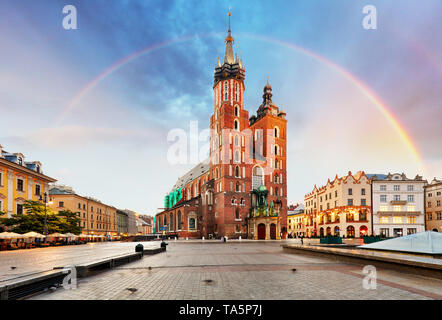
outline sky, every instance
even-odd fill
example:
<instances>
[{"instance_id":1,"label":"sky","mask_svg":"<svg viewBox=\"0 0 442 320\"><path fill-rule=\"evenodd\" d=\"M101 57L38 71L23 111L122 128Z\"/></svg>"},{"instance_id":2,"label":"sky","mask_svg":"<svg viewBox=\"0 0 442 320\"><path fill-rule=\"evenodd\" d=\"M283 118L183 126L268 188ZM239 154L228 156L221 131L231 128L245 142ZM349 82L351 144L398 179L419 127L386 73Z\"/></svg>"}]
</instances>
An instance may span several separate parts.
<instances>
[{"instance_id":1,"label":"sky","mask_svg":"<svg viewBox=\"0 0 442 320\"><path fill-rule=\"evenodd\" d=\"M232 12L231 25L237 54L242 57L246 70L245 108L253 115L262 101L262 89L268 78L273 88L273 101L287 112L287 178L289 203L302 202L305 194L336 176L363 170L367 173L403 172L410 176L423 175L425 179L442 178L442 60L441 21L442 4L441 0L351 0L244 1L142 0L137 1L75 0L1 0L0 6L0 143L7 152L22 152L28 161L42 161L44 173L73 188L79 194L95 197L108 204L146 214L155 214L163 205L163 199L181 175L197 163L171 164L166 157L172 143L167 138L172 129L182 129L188 133L191 121L198 121L199 131L208 128L213 108L213 73L217 57L223 58L229 6ZM362 27L363 7L368 4L375 5L377 13L377 30L367 30ZM76 6L78 30L63 29L63 7L68 4Z\"/></svg>"}]
</instances>

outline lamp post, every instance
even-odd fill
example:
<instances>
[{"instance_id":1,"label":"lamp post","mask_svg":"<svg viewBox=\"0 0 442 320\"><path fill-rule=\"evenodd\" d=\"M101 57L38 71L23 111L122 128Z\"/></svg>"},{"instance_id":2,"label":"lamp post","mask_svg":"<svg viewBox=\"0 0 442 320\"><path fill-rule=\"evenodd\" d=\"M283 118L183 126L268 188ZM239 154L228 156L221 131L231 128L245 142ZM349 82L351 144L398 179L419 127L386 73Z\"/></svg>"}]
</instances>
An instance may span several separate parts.
<instances>
[{"instance_id":1,"label":"lamp post","mask_svg":"<svg viewBox=\"0 0 442 320\"><path fill-rule=\"evenodd\" d=\"M45 192L44 195L44 200L40 194L40 201L44 201L45 208L45 212L44 227L45 242L46 244L47 236L47 201L47 192Z\"/></svg>"}]
</instances>

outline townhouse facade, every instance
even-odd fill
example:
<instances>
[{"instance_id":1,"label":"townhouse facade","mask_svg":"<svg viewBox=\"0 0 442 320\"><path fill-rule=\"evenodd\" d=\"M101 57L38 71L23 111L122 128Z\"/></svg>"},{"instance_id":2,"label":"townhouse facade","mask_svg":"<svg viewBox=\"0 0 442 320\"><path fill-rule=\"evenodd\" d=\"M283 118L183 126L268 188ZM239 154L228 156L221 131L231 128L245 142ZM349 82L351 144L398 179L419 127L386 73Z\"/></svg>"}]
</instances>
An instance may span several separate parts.
<instances>
[{"instance_id":1,"label":"townhouse facade","mask_svg":"<svg viewBox=\"0 0 442 320\"><path fill-rule=\"evenodd\" d=\"M373 213L373 226L375 234L387 237L398 237L425 231L424 187L428 182L418 175L413 179L407 178L405 174L393 173L387 175L376 175L372 177Z\"/></svg>"},{"instance_id":2,"label":"townhouse facade","mask_svg":"<svg viewBox=\"0 0 442 320\"><path fill-rule=\"evenodd\" d=\"M90 197L87 197L76 194L75 192L71 187L59 185L51 186L49 193L49 207L57 212L68 210L76 213L81 220L80 225L82 229L82 233L96 235L102 235L117 236L117 210L115 207L105 204L98 200Z\"/></svg>"},{"instance_id":3,"label":"townhouse facade","mask_svg":"<svg viewBox=\"0 0 442 320\"><path fill-rule=\"evenodd\" d=\"M25 214L24 205L25 201L29 200L36 201L43 201L45 193L49 192L49 184L58 181L48 176L43 173L42 164L38 161L29 162L25 160L25 156L21 153L10 153L4 150L0 144L0 217L10 218L13 214Z\"/></svg>"},{"instance_id":4,"label":"townhouse facade","mask_svg":"<svg viewBox=\"0 0 442 320\"><path fill-rule=\"evenodd\" d=\"M425 186L425 210L426 226L426 230L438 232L442 232L442 180L434 178L429 184Z\"/></svg>"},{"instance_id":5,"label":"townhouse facade","mask_svg":"<svg viewBox=\"0 0 442 320\"><path fill-rule=\"evenodd\" d=\"M340 178L337 174L332 181L328 180L326 185L319 188L315 185L311 193L305 195L304 200L306 220L305 225L305 236L310 237L320 237L331 235L356 238L372 234L371 213L371 197L370 178L362 171L358 171L355 175L348 171L348 175Z\"/></svg>"}]
</instances>

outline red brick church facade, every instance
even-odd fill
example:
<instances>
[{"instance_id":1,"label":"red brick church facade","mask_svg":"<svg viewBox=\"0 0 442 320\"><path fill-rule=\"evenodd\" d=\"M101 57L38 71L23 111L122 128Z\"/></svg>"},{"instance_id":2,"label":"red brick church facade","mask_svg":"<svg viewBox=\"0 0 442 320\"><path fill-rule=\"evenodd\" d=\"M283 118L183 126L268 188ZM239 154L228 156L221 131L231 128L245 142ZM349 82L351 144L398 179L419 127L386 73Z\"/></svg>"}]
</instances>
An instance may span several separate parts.
<instances>
[{"instance_id":1,"label":"red brick church facade","mask_svg":"<svg viewBox=\"0 0 442 320\"><path fill-rule=\"evenodd\" d=\"M286 129L287 123L285 112L279 109L272 101L272 88L267 81L263 91L263 102L259 107L256 115L249 116L249 112L244 108L245 72L242 62L234 55L233 48L234 39L231 34L229 12L229 28L225 43L226 47L223 65L219 60L215 68L214 81L214 112L210 119L211 136L210 141L210 157L207 163L199 164L179 179L173 188L181 195L177 202L156 215L156 230L166 229L168 234L177 234L181 238L220 238L225 236L229 238L278 239L285 236L287 228Z\"/></svg>"}]
</instances>

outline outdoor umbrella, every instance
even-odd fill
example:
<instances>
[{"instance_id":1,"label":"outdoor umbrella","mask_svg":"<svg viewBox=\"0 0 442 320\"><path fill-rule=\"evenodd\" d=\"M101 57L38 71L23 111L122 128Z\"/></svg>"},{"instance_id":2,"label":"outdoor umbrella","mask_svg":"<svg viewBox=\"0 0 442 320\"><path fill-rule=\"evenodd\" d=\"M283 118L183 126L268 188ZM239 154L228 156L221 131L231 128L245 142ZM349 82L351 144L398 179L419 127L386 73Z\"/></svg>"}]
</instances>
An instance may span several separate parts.
<instances>
[{"instance_id":1,"label":"outdoor umbrella","mask_svg":"<svg viewBox=\"0 0 442 320\"><path fill-rule=\"evenodd\" d=\"M22 235L26 238L44 238L45 236L39 233L35 232L31 231L33 232L29 232Z\"/></svg>"},{"instance_id":2,"label":"outdoor umbrella","mask_svg":"<svg viewBox=\"0 0 442 320\"><path fill-rule=\"evenodd\" d=\"M59 237L63 238L70 237L64 234L58 233L53 233L47 236L50 237Z\"/></svg>"},{"instance_id":3,"label":"outdoor umbrella","mask_svg":"<svg viewBox=\"0 0 442 320\"><path fill-rule=\"evenodd\" d=\"M0 233L0 239L14 239L23 238L23 235L17 233L11 232L2 232L4 233Z\"/></svg>"},{"instance_id":4,"label":"outdoor umbrella","mask_svg":"<svg viewBox=\"0 0 442 320\"><path fill-rule=\"evenodd\" d=\"M71 241L79 236L76 235L71 233L67 233L64 235L68 236L69 240L71 240Z\"/></svg>"}]
</instances>

